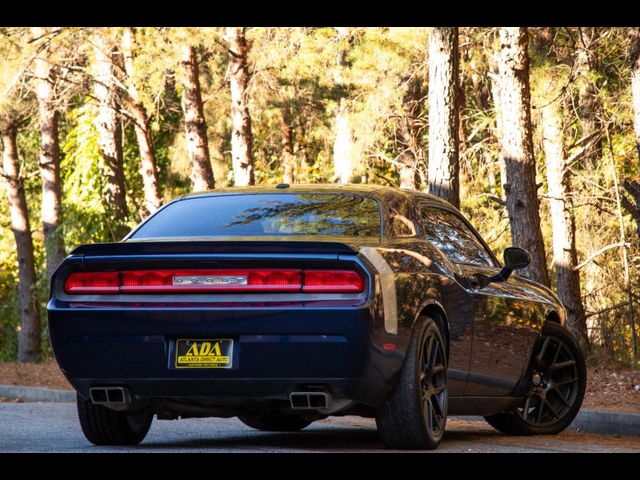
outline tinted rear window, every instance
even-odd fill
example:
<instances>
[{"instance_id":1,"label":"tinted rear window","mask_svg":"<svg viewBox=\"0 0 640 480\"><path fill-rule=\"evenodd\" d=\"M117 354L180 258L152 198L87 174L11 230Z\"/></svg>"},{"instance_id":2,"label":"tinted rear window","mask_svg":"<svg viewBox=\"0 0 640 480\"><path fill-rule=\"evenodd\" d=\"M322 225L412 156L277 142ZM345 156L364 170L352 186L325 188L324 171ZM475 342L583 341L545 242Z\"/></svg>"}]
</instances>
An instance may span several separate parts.
<instances>
[{"instance_id":1,"label":"tinted rear window","mask_svg":"<svg viewBox=\"0 0 640 480\"><path fill-rule=\"evenodd\" d=\"M355 195L317 194L247 194L245 195L225 195L189 198L170 204L151 218L132 235L132 239L167 237L257 236L285 236L308 235L380 237L380 211L376 200Z\"/></svg>"}]
</instances>

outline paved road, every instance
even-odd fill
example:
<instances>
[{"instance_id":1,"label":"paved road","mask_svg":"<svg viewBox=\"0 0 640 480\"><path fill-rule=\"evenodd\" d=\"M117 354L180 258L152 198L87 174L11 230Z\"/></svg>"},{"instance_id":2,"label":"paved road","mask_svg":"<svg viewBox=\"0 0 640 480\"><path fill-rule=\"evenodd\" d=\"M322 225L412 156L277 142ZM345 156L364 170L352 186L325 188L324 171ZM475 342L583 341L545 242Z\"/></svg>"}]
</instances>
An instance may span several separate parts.
<instances>
[{"instance_id":1,"label":"paved road","mask_svg":"<svg viewBox=\"0 0 640 480\"><path fill-rule=\"evenodd\" d=\"M102 451L175 452L371 452L384 450L379 442L373 421L356 417L333 418L317 422L299 433L268 433L252 430L236 419L193 419L173 421L154 421L148 436L141 445L132 449L112 448L99 448L91 445L84 439L77 420L74 404L36 403L0 403L0 452L98 452ZM515 438L499 434L483 421L451 418L445 438L438 451L449 452L640 452L640 440L636 437L621 437L594 435L568 431L558 436Z\"/></svg>"}]
</instances>

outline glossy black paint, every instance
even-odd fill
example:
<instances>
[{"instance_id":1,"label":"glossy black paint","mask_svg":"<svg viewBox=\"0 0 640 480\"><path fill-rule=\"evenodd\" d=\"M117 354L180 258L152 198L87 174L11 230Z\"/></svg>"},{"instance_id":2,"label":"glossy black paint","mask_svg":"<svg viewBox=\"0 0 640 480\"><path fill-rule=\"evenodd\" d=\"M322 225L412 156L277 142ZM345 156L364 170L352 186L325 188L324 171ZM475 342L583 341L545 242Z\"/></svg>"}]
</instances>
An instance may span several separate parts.
<instances>
[{"instance_id":1,"label":"glossy black paint","mask_svg":"<svg viewBox=\"0 0 640 480\"><path fill-rule=\"evenodd\" d=\"M477 236L477 232L446 202L426 194L379 186L292 186L277 193L347 193L374 198L382 210L381 240L369 238L265 237L210 239L131 239L133 232L120 243L81 246L72 252L53 275L48 311L50 331L55 357L72 385L86 398L91 385L126 385L141 403L158 411L180 412L174 404L207 406L211 415L229 415L268 404L284 406L290 391L320 386L331 392L335 399L344 400L342 409L330 413L373 415L395 385L418 316L427 314L439 321L448 345L450 414L487 414L501 412L526 393L528 359L545 321L564 322L564 308L548 289L514 274L507 280L480 288L473 275L495 276L502 267L482 239L489 265L456 264L424 236L425 208L457 216ZM62 288L66 276L75 271L158 268L252 267L355 268L366 276L366 288L362 294L227 294L67 295ZM177 370L170 367L175 338L232 338L237 343L233 367L228 370ZM216 190L216 196L276 192L273 186Z\"/></svg>"}]
</instances>

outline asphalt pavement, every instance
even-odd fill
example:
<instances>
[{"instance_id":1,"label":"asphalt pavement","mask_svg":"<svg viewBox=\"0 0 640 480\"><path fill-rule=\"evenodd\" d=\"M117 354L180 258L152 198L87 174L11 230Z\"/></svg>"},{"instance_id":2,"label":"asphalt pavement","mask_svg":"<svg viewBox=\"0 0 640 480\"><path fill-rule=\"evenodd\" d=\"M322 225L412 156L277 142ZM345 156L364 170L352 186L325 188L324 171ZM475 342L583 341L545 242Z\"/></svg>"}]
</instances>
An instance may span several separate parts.
<instances>
[{"instance_id":1,"label":"asphalt pavement","mask_svg":"<svg viewBox=\"0 0 640 480\"><path fill-rule=\"evenodd\" d=\"M0 403L0 452L217 452L275 452L286 453L305 452L379 452L386 451L379 441L373 420L356 417L337 417L316 422L301 432L291 433L269 433L253 430L236 419L192 419L154 422L148 435L141 445L130 448L93 446L85 440L79 425L74 404L70 403ZM499 433L481 419L451 417L448 422L447 432L438 452L631 452L640 453L640 438L631 436L585 434L570 429L557 436L511 437Z\"/></svg>"}]
</instances>

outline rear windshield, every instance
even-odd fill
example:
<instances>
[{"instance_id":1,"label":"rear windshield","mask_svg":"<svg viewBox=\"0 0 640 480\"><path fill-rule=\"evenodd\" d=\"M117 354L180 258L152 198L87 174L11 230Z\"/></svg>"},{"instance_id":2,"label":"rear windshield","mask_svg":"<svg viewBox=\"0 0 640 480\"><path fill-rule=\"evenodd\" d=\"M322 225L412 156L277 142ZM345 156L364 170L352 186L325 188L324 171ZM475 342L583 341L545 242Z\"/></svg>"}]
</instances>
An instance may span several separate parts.
<instances>
[{"instance_id":1,"label":"rear windshield","mask_svg":"<svg viewBox=\"0 0 640 480\"><path fill-rule=\"evenodd\" d=\"M380 210L376 200L355 195L335 194L245 194L241 195L226 195L189 198L170 204L152 217L129 238L137 239L171 237L254 236L281 236L312 235L370 237L380 238Z\"/></svg>"}]
</instances>

